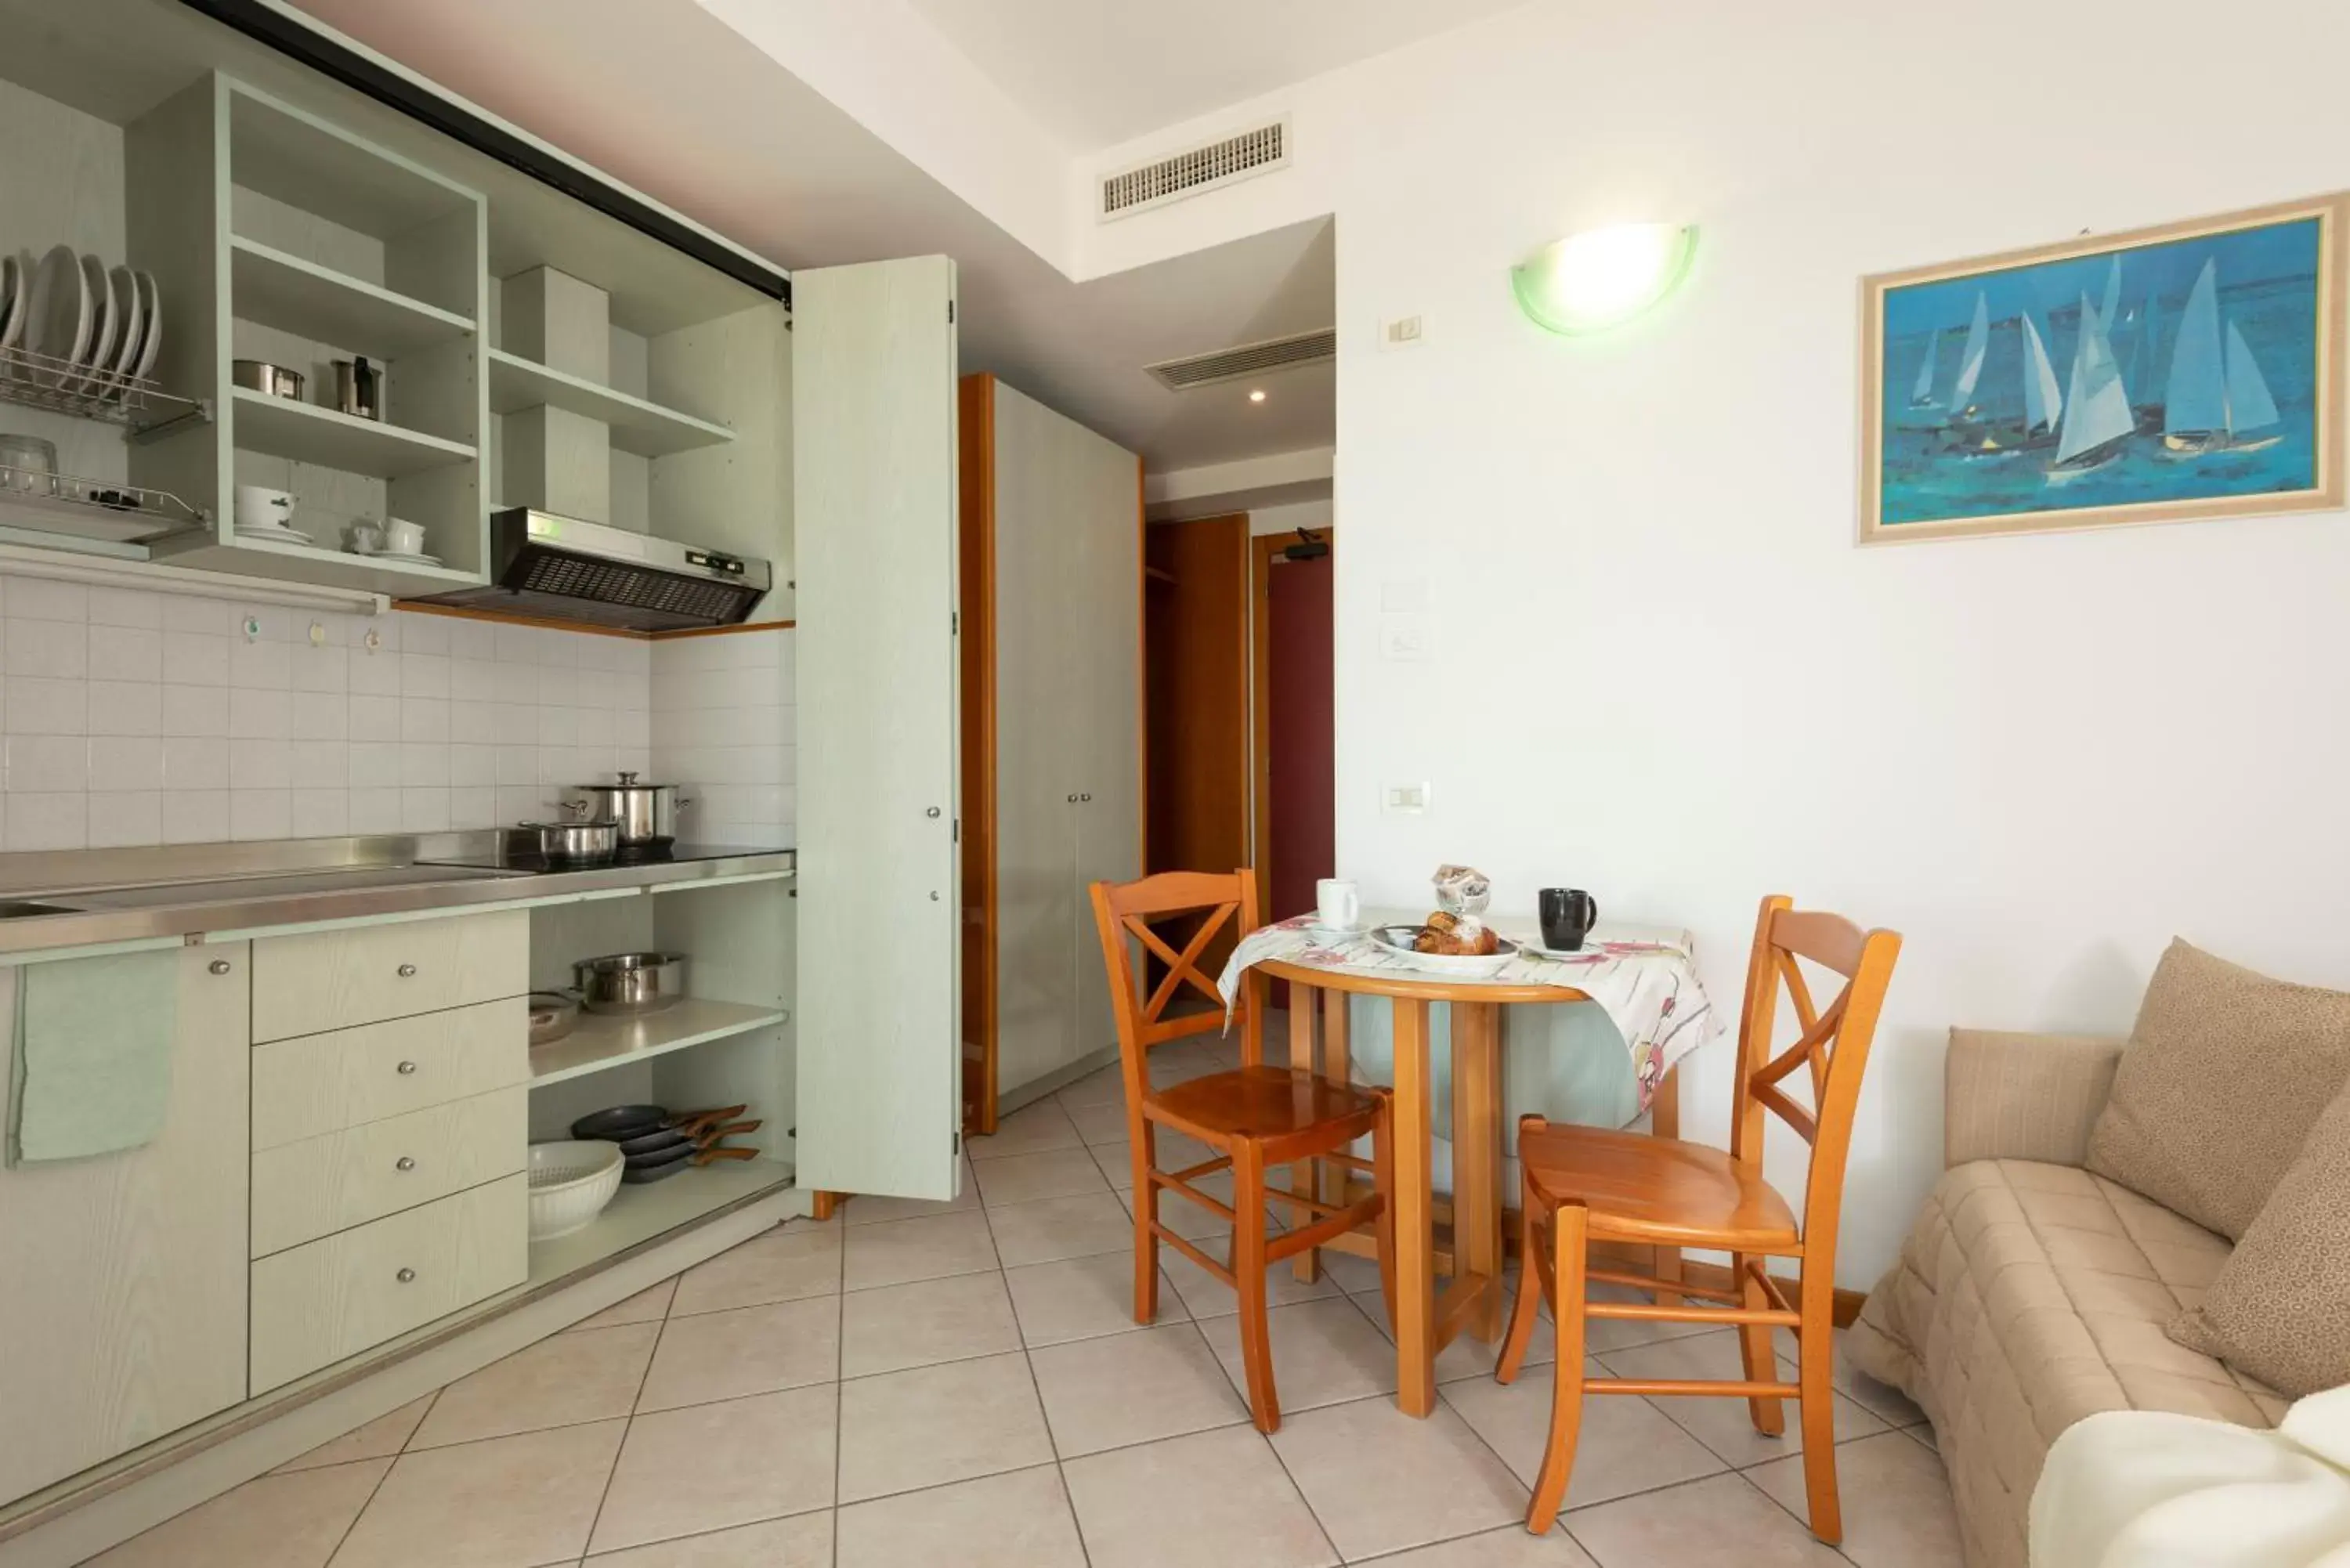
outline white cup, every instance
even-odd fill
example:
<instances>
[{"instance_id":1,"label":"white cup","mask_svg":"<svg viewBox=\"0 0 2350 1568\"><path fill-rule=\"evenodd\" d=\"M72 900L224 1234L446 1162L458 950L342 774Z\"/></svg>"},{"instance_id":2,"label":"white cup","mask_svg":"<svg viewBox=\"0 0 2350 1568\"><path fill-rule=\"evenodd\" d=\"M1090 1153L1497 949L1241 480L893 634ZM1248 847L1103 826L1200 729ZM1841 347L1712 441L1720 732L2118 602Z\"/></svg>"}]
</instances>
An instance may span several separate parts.
<instances>
[{"instance_id":1,"label":"white cup","mask_svg":"<svg viewBox=\"0 0 2350 1568\"><path fill-rule=\"evenodd\" d=\"M242 484L235 486L234 513L236 524L246 527L284 528L289 526L293 507L292 498L286 491L275 487Z\"/></svg>"},{"instance_id":2,"label":"white cup","mask_svg":"<svg viewBox=\"0 0 2350 1568\"><path fill-rule=\"evenodd\" d=\"M410 556L421 554L425 541L425 530L422 525L412 522L394 518L387 520L383 525L383 547L393 554Z\"/></svg>"},{"instance_id":3,"label":"white cup","mask_svg":"<svg viewBox=\"0 0 2350 1568\"><path fill-rule=\"evenodd\" d=\"M1325 878L1316 882L1316 922L1324 928L1336 929L1354 929L1360 925L1360 909L1358 890L1356 883L1348 879Z\"/></svg>"}]
</instances>

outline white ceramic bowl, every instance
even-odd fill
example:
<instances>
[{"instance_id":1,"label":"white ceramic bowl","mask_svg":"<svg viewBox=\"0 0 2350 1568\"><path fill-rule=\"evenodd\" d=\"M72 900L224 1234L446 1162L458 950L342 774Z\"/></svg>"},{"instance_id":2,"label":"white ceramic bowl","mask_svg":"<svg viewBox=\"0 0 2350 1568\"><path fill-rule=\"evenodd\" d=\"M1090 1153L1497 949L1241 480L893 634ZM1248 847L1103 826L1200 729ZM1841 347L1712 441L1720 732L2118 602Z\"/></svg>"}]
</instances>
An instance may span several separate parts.
<instances>
[{"instance_id":1,"label":"white ceramic bowl","mask_svg":"<svg viewBox=\"0 0 2350 1568\"><path fill-rule=\"evenodd\" d=\"M570 1234L593 1221L612 1199L619 1187L626 1161L617 1143L598 1140L566 1140L530 1145L528 1152L529 1211L528 1236L535 1242Z\"/></svg>"}]
</instances>

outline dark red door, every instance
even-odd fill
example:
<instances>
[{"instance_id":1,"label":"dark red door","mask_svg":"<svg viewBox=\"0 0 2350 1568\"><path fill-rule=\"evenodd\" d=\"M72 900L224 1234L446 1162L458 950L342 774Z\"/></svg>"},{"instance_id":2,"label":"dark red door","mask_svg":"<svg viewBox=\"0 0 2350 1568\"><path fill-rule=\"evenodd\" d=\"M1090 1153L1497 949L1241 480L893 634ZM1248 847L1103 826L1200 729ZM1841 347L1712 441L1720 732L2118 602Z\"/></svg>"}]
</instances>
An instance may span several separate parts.
<instances>
[{"instance_id":1,"label":"dark red door","mask_svg":"<svg viewBox=\"0 0 2350 1568\"><path fill-rule=\"evenodd\" d=\"M1336 875L1333 700L1333 559L1327 556L1316 560L1274 563L1267 577L1267 613L1270 888L1266 890L1268 919L1282 919L1308 911L1315 906L1315 880Z\"/></svg>"}]
</instances>

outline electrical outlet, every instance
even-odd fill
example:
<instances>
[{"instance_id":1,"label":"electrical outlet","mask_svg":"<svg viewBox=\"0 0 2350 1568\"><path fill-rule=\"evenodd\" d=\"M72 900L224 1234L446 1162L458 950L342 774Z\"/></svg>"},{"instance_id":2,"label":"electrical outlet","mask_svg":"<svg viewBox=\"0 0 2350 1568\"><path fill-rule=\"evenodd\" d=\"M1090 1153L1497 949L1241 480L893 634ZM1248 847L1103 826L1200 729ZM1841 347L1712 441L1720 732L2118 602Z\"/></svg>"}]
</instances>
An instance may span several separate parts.
<instances>
[{"instance_id":1,"label":"electrical outlet","mask_svg":"<svg viewBox=\"0 0 2350 1568\"><path fill-rule=\"evenodd\" d=\"M1423 340L1424 332L1422 317L1417 315L1384 319L1380 325L1380 343L1385 349L1416 347Z\"/></svg>"},{"instance_id":2,"label":"electrical outlet","mask_svg":"<svg viewBox=\"0 0 2350 1568\"><path fill-rule=\"evenodd\" d=\"M1387 785L1383 794L1383 809L1386 815L1423 815L1428 811L1431 797L1431 785L1425 782Z\"/></svg>"}]
</instances>

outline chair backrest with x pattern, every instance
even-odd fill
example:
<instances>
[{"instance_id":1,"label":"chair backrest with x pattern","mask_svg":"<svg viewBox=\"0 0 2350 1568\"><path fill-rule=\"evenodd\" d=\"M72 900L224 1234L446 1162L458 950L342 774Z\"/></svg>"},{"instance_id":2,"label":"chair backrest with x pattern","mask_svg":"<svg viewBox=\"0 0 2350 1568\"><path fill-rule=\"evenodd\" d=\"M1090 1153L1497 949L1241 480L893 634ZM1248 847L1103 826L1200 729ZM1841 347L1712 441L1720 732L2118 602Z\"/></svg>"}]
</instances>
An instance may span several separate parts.
<instances>
[{"instance_id":1,"label":"chair backrest with x pattern","mask_svg":"<svg viewBox=\"0 0 2350 1568\"><path fill-rule=\"evenodd\" d=\"M1127 884L1093 883L1090 893L1111 991L1125 1075L1130 1092L1138 1094L1148 1085L1147 1056L1150 1048L1170 1041L1225 1028L1225 1000L1214 979L1199 968L1201 956L1218 933L1229 928L1237 939L1260 923L1253 871L1244 867L1232 873L1163 872ZM1249 987L1233 1008L1234 1021L1243 1030L1243 1061L1253 1066L1261 1061L1261 1024ZM1151 927L1152 923L1187 913L1202 916L1180 950ZM1133 958L1136 944L1168 966L1163 979L1146 992L1145 975ZM1169 1011L1180 1000L1211 1002L1204 1010L1170 1016Z\"/></svg>"},{"instance_id":2,"label":"chair backrest with x pattern","mask_svg":"<svg viewBox=\"0 0 2350 1568\"><path fill-rule=\"evenodd\" d=\"M1812 1147L1803 1225L1807 1257L1832 1255L1853 1118L1878 1016L1900 947L1899 934L1880 929L1865 931L1848 919L1821 910L1798 911L1784 895L1763 899L1757 922L1742 1019L1731 1154L1742 1162L1760 1168L1767 1111L1794 1129ZM1816 1003L1799 959L1844 979L1843 987L1824 1008ZM1773 1054L1773 1037L1783 985L1798 1026L1795 1040ZM1792 1092L1799 1075L1810 1092L1804 1098Z\"/></svg>"}]
</instances>

